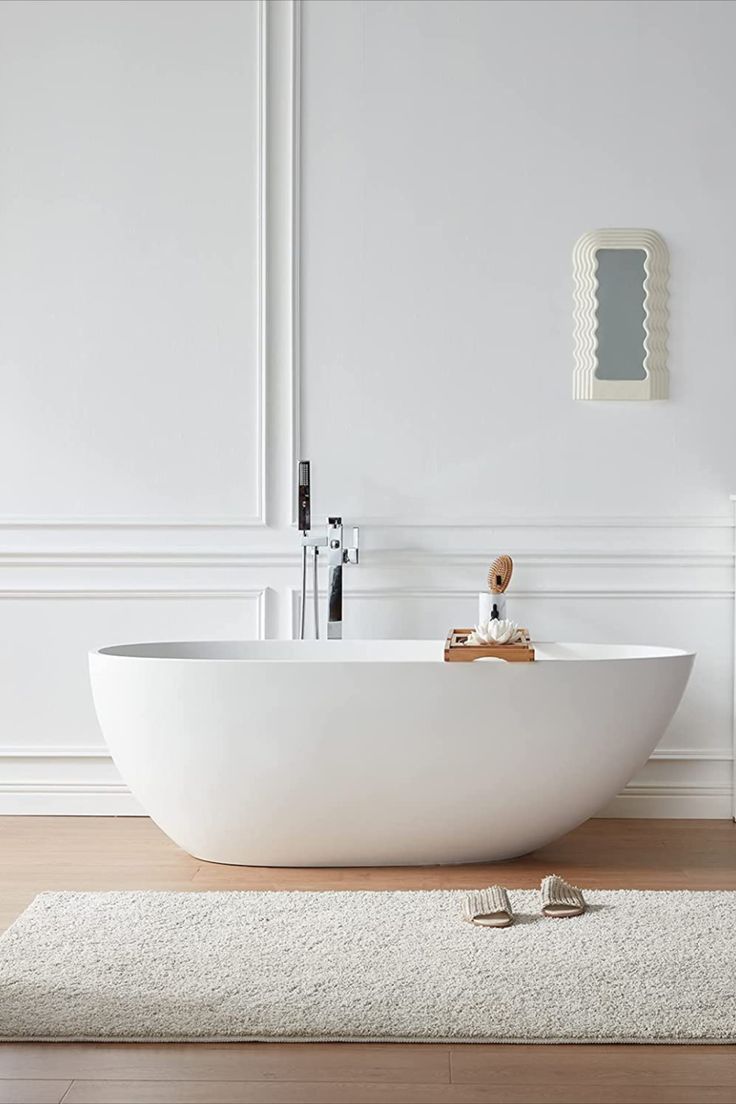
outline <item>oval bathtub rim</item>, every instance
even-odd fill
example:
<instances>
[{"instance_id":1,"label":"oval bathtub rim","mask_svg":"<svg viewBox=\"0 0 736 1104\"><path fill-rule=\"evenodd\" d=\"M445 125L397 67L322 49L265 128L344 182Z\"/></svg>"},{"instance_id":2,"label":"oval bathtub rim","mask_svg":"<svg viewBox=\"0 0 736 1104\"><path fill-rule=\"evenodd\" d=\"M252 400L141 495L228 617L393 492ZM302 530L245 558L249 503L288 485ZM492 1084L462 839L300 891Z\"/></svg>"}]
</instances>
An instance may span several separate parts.
<instances>
[{"instance_id":1,"label":"oval bathtub rim","mask_svg":"<svg viewBox=\"0 0 736 1104\"><path fill-rule=\"evenodd\" d=\"M109 645L88 651L89 659L148 661L160 663L184 663L228 665L256 664L261 665L302 664L312 662L353 666L357 664L376 666L406 664L425 666L434 662L450 669L466 669L470 667L484 669L499 669L499 663L446 663L443 655L444 639L383 639L332 641L264 640L255 638L236 640L161 640ZM533 645L538 651L564 649L587 651L588 655L539 655L534 663L516 663L502 662L504 667L511 670L533 669L537 663L606 663L672 659L689 659L692 663L698 655L696 651L659 645L621 644L605 644L589 642L533 640ZM280 645L295 653L271 657L164 654L146 654L147 649L199 648L239 646L243 644L276 648ZM438 649L438 654L403 658L386 657L342 658L336 653L346 644L366 645L377 650L379 645L404 646L408 652L412 646L420 646L423 650ZM309 660L298 655L297 649L304 644L325 652L320 658Z\"/></svg>"}]
</instances>

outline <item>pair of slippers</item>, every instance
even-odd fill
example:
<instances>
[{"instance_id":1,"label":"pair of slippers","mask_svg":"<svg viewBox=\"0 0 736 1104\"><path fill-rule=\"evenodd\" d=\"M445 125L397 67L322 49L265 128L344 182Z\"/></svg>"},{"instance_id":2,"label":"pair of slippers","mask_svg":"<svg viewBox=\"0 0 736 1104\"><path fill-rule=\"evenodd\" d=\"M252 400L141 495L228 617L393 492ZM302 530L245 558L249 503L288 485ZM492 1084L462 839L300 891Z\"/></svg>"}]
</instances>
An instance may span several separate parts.
<instances>
[{"instance_id":1,"label":"pair of slippers","mask_svg":"<svg viewBox=\"0 0 736 1104\"><path fill-rule=\"evenodd\" d=\"M482 927L502 928L510 926L515 919L507 891L503 886L495 885L485 889L469 893L465 899L464 918L468 921ZM540 889L542 915L551 918L558 918L579 916L585 911L586 906L581 890L577 887L571 885L557 875L548 875L542 881Z\"/></svg>"}]
</instances>

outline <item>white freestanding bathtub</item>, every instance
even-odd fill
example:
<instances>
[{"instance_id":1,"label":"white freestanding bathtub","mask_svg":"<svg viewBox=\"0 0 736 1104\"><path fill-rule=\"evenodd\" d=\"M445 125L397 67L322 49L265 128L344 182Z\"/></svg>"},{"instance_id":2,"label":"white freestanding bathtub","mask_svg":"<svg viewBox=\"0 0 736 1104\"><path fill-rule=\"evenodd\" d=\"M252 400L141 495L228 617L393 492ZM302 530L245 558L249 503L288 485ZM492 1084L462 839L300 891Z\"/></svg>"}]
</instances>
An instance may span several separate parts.
<instances>
[{"instance_id":1,"label":"white freestanding bathtub","mask_svg":"<svg viewBox=\"0 0 736 1104\"><path fill-rule=\"evenodd\" d=\"M149 815L177 844L201 859L221 863L276 866L339 866L476 862L517 856L553 840L603 807L647 760L680 702L694 659L692 654L664 648L536 643L537 663L493 661L445 663L441 641L236 642L232 643L153 643L105 648L90 654L92 687L100 724L120 774Z\"/></svg>"}]
</instances>

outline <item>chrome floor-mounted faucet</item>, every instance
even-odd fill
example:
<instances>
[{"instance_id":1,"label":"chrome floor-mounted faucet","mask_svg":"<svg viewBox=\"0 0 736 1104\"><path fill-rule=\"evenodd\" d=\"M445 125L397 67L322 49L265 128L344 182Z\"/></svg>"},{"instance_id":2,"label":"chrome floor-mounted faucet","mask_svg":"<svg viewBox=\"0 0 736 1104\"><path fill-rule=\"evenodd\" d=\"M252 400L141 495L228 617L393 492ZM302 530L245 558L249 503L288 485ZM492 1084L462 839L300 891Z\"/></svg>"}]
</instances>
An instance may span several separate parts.
<instances>
[{"instance_id":1,"label":"chrome floor-mounted faucet","mask_svg":"<svg viewBox=\"0 0 736 1104\"><path fill-rule=\"evenodd\" d=\"M343 624L343 566L349 563L359 564L359 531L357 527L353 527L353 546L346 548L344 544L342 517L328 517L326 536L311 536L311 481L309 461L300 461L298 471L298 526L301 532L302 558L302 577L299 639L305 639L307 572L307 563L309 548L313 553L313 601L315 637L319 640L318 559L320 548L326 548L328 569L327 610L327 639L341 639Z\"/></svg>"}]
</instances>

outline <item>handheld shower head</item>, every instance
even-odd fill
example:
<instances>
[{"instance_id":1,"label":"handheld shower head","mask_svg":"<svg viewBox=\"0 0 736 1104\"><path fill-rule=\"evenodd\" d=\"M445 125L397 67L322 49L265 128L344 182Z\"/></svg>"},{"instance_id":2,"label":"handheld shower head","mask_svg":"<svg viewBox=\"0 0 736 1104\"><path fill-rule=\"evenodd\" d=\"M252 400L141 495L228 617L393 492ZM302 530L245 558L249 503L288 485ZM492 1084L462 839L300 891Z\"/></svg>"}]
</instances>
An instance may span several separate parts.
<instances>
[{"instance_id":1,"label":"handheld shower head","mask_svg":"<svg viewBox=\"0 0 736 1104\"><path fill-rule=\"evenodd\" d=\"M311 492L310 469L310 461L299 461L298 470L298 527L304 535L311 529L311 505L310 500Z\"/></svg>"}]
</instances>

